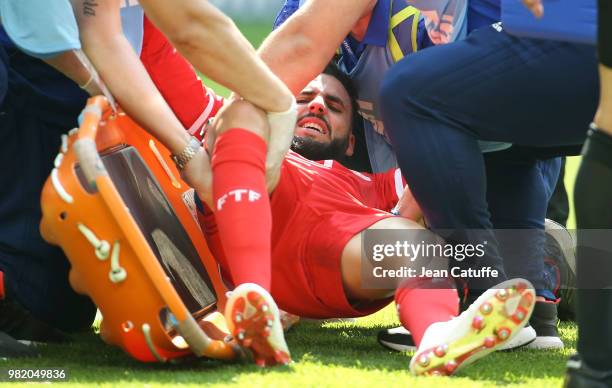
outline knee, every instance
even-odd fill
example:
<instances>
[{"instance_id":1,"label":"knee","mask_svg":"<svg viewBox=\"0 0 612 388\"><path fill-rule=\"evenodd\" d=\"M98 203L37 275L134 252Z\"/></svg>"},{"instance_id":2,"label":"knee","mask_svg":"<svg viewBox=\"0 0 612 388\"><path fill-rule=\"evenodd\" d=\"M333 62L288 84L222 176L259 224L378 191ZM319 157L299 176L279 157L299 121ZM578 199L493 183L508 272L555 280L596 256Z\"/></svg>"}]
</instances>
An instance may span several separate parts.
<instances>
[{"instance_id":1,"label":"knee","mask_svg":"<svg viewBox=\"0 0 612 388\"><path fill-rule=\"evenodd\" d=\"M413 62L406 58L387 71L381 84L380 93L380 104L382 116L385 123L385 128L391 136L394 128L405 130L404 122L406 117L414 112L420 111L423 104L420 100L420 95L424 87L419 75L411 65Z\"/></svg>"},{"instance_id":2,"label":"knee","mask_svg":"<svg viewBox=\"0 0 612 388\"><path fill-rule=\"evenodd\" d=\"M267 117L265 112L246 100L235 100L226 104L220 111L215 119L215 124L214 126L216 134L218 135L230 129L238 128L250 131L267 140L269 131Z\"/></svg>"},{"instance_id":3,"label":"knee","mask_svg":"<svg viewBox=\"0 0 612 388\"><path fill-rule=\"evenodd\" d=\"M406 102L410 103L417 95L418 91L422 88L420 79L424 74L419 75L412 63L411 58L407 58L391 67L386 73L381 84L380 95L382 106L398 107L398 103L404 106Z\"/></svg>"}]
</instances>

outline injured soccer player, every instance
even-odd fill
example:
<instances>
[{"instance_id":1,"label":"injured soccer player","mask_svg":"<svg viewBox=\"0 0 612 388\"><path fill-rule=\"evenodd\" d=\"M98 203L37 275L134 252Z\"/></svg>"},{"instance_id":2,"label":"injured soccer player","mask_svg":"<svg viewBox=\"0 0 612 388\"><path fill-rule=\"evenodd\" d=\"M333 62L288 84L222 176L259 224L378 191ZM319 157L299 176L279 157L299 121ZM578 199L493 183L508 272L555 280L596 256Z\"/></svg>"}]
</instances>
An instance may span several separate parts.
<instances>
[{"instance_id":1,"label":"injured soccer player","mask_svg":"<svg viewBox=\"0 0 612 388\"><path fill-rule=\"evenodd\" d=\"M381 260L362 257L362 246L369 244L363 236L372 231L395 233L400 230L411 243L424 245L444 242L416 222L420 213L397 169L378 174L369 174L352 171L333 160L351 155L355 142L352 130L355 113L355 103L346 88L347 82L330 69L309 83L297 97L298 117L292 149L288 151L278 176L266 182L266 147L269 131L265 113L246 101L234 100L226 104L208 130L207 141L212 179L208 190L199 193L199 217L210 248L220 266L223 276L234 288L227 301L225 313L231 333L244 349L251 352L256 363L261 366L290 363L291 359L279 318L279 308L294 315L316 318L355 317L368 315L395 301L400 321L412 334L418 348L410 363L411 372L418 375L447 375L504 345L528 322L536 295L528 281L520 279L509 280L486 292L458 317L458 295L451 277L405 276L386 279L383 287L368 282L374 267L385 269L399 269L404 266L420 275L423 267L438 269L445 258L420 256L412 260L391 256Z\"/></svg>"}]
</instances>

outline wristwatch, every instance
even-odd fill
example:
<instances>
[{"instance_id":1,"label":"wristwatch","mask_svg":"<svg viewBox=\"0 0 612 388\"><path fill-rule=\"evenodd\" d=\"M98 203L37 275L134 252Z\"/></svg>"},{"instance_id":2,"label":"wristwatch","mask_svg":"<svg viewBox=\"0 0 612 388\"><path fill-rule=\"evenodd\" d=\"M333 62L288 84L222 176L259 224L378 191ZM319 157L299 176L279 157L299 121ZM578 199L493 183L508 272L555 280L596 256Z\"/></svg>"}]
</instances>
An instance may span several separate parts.
<instances>
[{"instance_id":1,"label":"wristwatch","mask_svg":"<svg viewBox=\"0 0 612 388\"><path fill-rule=\"evenodd\" d=\"M171 157L177 167L179 171L183 170L189 161L195 156L197 152L202 146L199 140L195 137L191 136L190 140L181 153L177 155L171 155Z\"/></svg>"}]
</instances>

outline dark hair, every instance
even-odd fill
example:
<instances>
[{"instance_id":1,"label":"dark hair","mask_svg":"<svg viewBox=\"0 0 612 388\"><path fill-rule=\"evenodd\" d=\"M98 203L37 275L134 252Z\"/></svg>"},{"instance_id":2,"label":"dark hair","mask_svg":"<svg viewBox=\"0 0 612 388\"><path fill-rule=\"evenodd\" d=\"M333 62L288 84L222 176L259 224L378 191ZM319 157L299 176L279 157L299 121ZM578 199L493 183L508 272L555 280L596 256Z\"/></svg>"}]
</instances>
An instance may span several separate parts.
<instances>
[{"instance_id":1,"label":"dark hair","mask_svg":"<svg viewBox=\"0 0 612 388\"><path fill-rule=\"evenodd\" d=\"M360 117L358 113L358 105L356 99L357 94L353 83L351 79L338 67L336 57L325 67L322 73L332 76L338 80L343 86L346 90L349 96L352 110L351 127L354 130L357 124L361 123Z\"/></svg>"},{"instance_id":2,"label":"dark hair","mask_svg":"<svg viewBox=\"0 0 612 388\"><path fill-rule=\"evenodd\" d=\"M349 96L352 109L351 125L350 127L352 132L355 137L355 147L353 156L338 160L347 167L357 171L367 172L371 172L371 167L367 150L363 126L363 120L358 112L357 95L356 89L350 77L341 70L337 64L339 56L335 56L325 68L322 73L332 76L340 82L346 90Z\"/></svg>"}]
</instances>

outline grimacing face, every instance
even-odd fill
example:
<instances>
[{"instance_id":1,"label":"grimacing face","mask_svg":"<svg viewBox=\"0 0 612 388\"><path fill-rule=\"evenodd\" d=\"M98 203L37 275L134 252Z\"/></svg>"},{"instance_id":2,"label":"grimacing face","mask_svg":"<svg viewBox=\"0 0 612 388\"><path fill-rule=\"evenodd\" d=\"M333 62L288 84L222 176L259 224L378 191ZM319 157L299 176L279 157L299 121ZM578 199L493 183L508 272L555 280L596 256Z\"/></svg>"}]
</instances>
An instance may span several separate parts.
<instances>
[{"instance_id":1,"label":"grimacing face","mask_svg":"<svg viewBox=\"0 0 612 388\"><path fill-rule=\"evenodd\" d=\"M316 160L331 159L336 159L352 155L355 141L351 127L352 113L351 99L343 85L333 76L326 74L320 74L307 85L296 98L298 109L298 117L295 132L294 143L292 147L295 151L310 159Z\"/></svg>"}]
</instances>

